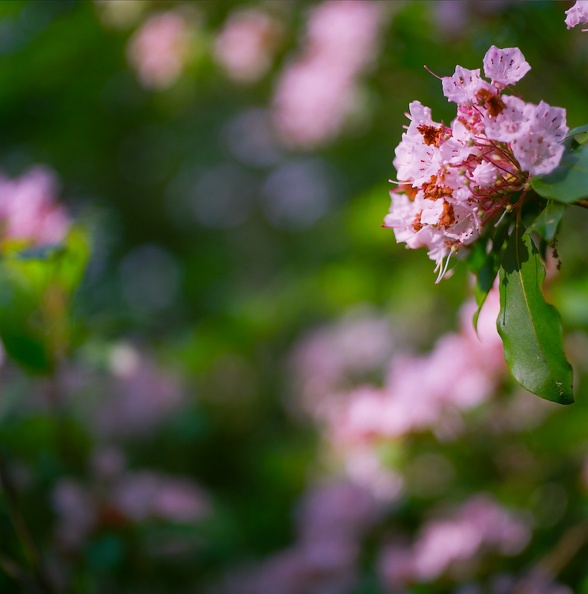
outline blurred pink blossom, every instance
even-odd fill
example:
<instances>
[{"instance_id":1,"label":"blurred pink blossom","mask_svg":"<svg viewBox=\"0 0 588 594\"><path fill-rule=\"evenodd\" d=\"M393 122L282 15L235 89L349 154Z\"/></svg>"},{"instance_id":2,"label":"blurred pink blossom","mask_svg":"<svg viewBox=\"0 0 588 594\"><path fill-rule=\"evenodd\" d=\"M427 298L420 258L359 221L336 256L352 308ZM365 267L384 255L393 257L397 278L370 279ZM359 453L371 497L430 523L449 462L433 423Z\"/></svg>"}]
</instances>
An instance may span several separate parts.
<instances>
[{"instance_id":1,"label":"blurred pink blossom","mask_svg":"<svg viewBox=\"0 0 588 594\"><path fill-rule=\"evenodd\" d=\"M368 0L327 0L313 8L308 20L305 44L300 53L286 66L277 83L273 103L273 117L277 132L283 143L288 146L307 149L326 143L336 137L350 112L354 109L357 97L357 84L360 76L373 61L377 50L380 32L384 21L384 4Z\"/></svg>"},{"instance_id":2,"label":"blurred pink blossom","mask_svg":"<svg viewBox=\"0 0 588 594\"><path fill-rule=\"evenodd\" d=\"M151 431L180 409L183 402L184 391L179 378L173 374L160 368L148 357L128 344L120 344L111 350L111 369L113 376L113 388L101 400L93 414L92 421L99 433L108 436L141 436Z\"/></svg>"},{"instance_id":3,"label":"blurred pink blossom","mask_svg":"<svg viewBox=\"0 0 588 594\"><path fill-rule=\"evenodd\" d=\"M188 480L169 476L149 471L125 473L110 491L111 504L124 516L134 521L140 521L150 518L159 518L171 521L182 522L189 522L196 521L207 515L210 511L208 501L201 489Z\"/></svg>"},{"instance_id":4,"label":"blurred pink blossom","mask_svg":"<svg viewBox=\"0 0 588 594\"><path fill-rule=\"evenodd\" d=\"M273 591L282 594L314 594L321 592L332 594L346 594L355 585L358 575L357 564L361 540L381 515L383 507L367 490L344 481L335 481L318 484L311 488L302 499L297 513L298 539L293 546L267 559L259 565L246 570L232 582L228 590L232 594L266 594Z\"/></svg>"},{"instance_id":5,"label":"blurred pink blossom","mask_svg":"<svg viewBox=\"0 0 588 594\"><path fill-rule=\"evenodd\" d=\"M392 589L413 582L426 582L434 580L453 570L464 571L466 567L473 571L477 558L490 550L506 556L518 554L527 544L530 538L530 530L525 520L520 516L505 509L487 495L477 495L466 501L463 505L448 516L434 519L424 524L412 546L393 545L384 551L380 563L380 571L384 584Z\"/></svg>"},{"instance_id":6,"label":"blurred pink blossom","mask_svg":"<svg viewBox=\"0 0 588 594\"><path fill-rule=\"evenodd\" d=\"M127 471L124 466L124 458L120 452L112 447L96 452L91 468L91 475L86 485L66 477L56 484L52 495L53 507L57 515L56 535L61 545L68 550L78 550L93 532L105 526L111 527L153 519L184 523L197 522L212 513L209 498L200 487L187 478L171 476L153 471Z\"/></svg>"},{"instance_id":7,"label":"blurred pink blossom","mask_svg":"<svg viewBox=\"0 0 588 594\"><path fill-rule=\"evenodd\" d=\"M381 460L376 445L384 440L396 439L411 433L428 430L442 438L453 437L462 429L462 412L481 404L492 395L504 376L506 369L501 341L494 325L499 309L498 293L494 289L489 295L479 317L477 331L472 327L472 317L477 308L473 301L461 309L459 331L441 336L430 353L416 355L398 351L399 337L393 336L389 322L365 310L352 312L336 325L320 328L301 340L291 357L297 403L323 430L323 456L327 462L343 471L348 478L382 500L391 501L398 497L404 489L404 478L394 469ZM377 377L387 366L388 370L383 387L364 383L367 378Z\"/></svg>"},{"instance_id":8,"label":"blurred pink blossom","mask_svg":"<svg viewBox=\"0 0 588 594\"><path fill-rule=\"evenodd\" d=\"M335 547L339 546L338 562L325 564L325 559L322 554L317 556L316 551L322 543L314 546L315 552L299 547L294 547L283 551L271 557L256 567L240 573L229 579L228 587L222 590L230 594L266 594L277 591L281 594L316 594L321 591L330 594L347 594L355 585L357 578L355 566L357 550L350 551L346 543L333 543Z\"/></svg>"},{"instance_id":9,"label":"blurred pink blossom","mask_svg":"<svg viewBox=\"0 0 588 594\"><path fill-rule=\"evenodd\" d=\"M280 24L275 18L260 10L254 9L246 9L232 12L225 23L216 40L214 48L214 56L230 78L238 82L254 82L264 75L271 66L272 55L280 34Z\"/></svg>"},{"instance_id":10,"label":"blurred pink blossom","mask_svg":"<svg viewBox=\"0 0 588 594\"><path fill-rule=\"evenodd\" d=\"M136 70L141 82L146 88L157 89L164 89L170 87L180 75L184 67L188 57L189 24L185 16L180 11L169 11L153 15L148 18L135 33L130 40L127 49L127 58L132 67Z\"/></svg>"},{"instance_id":11,"label":"blurred pink blossom","mask_svg":"<svg viewBox=\"0 0 588 594\"><path fill-rule=\"evenodd\" d=\"M459 411L471 408L486 400L493 392L505 371L502 344L494 324L499 308L497 292L493 291L489 296L478 321L478 333L472 328L471 317L476 309L474 304L467 304L462 310L461 332L447 334L439 339L430 353L422 355L399 354L392 358L385 388L361 387L350 391L345 398L332 401L319 412L322 420L327 422L330 437L334 444L369 440L380 437L387 438L398 437L411 432L432 429L440 434L453 434L459 427Z\"/></svg>"},{"instance_id":12,"label":"blurred pink blossom","mask_svg":"<svg viewBox=\"0 0 588 594\"><path fill-rule=\"evenodd\" d=\"M487 496L477 496L468 500L451 518L434 520L424 525L413 549L413 565L415 576L418 580L427 581L437 578L453 565L473 558L484 549L494 549L504 555L515 555L525 547L530 537L530 531L525 522L505 510Z\"/></svg>"},{"instance_id":13,"label":"blurred pink blossom","mask_svg":"<svg viewBox=\"0 0 588 594\"><path fill-rule=\"evenodd\" d=\"M52 494L53 506L58 518L56 533L59 542L65 549L76 549L82 546L85 540L95 527L97 519L97 511L90 493L83 486L71 479L64 478L57 483Z\"/></svg>"},{"instance_id":14,"label":"blurred pink blossom","mask_svg":"<svg viewBox=\"0 0 588 594\"><path fill-rule=\"evenodd\" d=\"M299 342L292 355L291 366L305 409L313 415L323 416L330 408L332 399L356 377L379 370L387 362L393 351L395 342L390 322L367 308L357 308L350 311L336 324L322 327L312 331Z\"/></svg>"},{"instance_id":15,"label":"blurred pink blossom","mask_svg":"<svg viewBox=\"0 0 588 594\"><path fill-rule=\"evenodd\" d=\"M378 500L384 502L391 502L399 498L403 491L405 482L403 476L383 460L379 452L369 443L348 443L343 445L337 444L331 448L332 454L343 461L343 468L345 473L353 483L366 489Z\"/></svg>"},{"instance_id":16,"label":"blurred pink blossom","mask_svg":"<svg viewBox=\"0 0 588 594\"><path fill-rule=\"evenodd\" d=\"M0 173L0 236L10 240L15 240L38 245L58 243L63 240L68 230L70 222L65 210L55 202L58 188L56 177L49 169L41 166L37 166L30 169L18 178L10 179Z\"/></svg>"},{"instance_id":17,"label":"blurred pink blossom","mask_svg":"<svg viewBox=\"0 0 588 594\"><path fill-rule=\"evenodd\" d=\"M306 493L299 505L297 519L299 537L302 541L310 543L315 542L328 535L355 540L377 521L382 510L382 506L369 491L355 484L345 481L331 481L317 484Z\"/></svg>"}]
</instances>

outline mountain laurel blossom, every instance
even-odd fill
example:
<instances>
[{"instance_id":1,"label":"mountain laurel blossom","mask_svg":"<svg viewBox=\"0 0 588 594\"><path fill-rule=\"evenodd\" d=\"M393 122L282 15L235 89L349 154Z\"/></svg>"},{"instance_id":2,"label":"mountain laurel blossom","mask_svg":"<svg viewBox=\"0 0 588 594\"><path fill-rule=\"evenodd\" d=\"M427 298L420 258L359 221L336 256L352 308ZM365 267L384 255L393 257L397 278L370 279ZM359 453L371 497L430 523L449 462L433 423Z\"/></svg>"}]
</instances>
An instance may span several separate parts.
<instances>
[{"instance_id":1,"label":"mountain laurel blossom","mask_svg":"<svg viewBox=\"0 0 588 594\"><path fill-rule=\"evenodd\" d=\"M566 16L565 21L568 29L572 28L581 23L588 24L588 1L578 0L572 7L565 12Z\"/></svg>"},{"instance_id":2,"label":"mountain laurel blossom","mask_svg":"<svg viewBox=\"0 0 588 594\"><path fill-rule=\"evenodd\" d=\"M426 248L430 259L436 262L437 282L447 275L451 256L465 257L470 245L480 237L486 226L513 210L524 199L530 176L550 173L559 165L564 149L561 142L568 132L565 109L551 106L542 101L537 105L504 93L506 89L520 80L531 68L518 48L500 49L492 45L483 59L484 73L490 82L481 77L480 69L472 70L457 66L453 75L442 78L443 93L448 100L457 104L457 116L449 126L433 121L430 109L417 101L410 103L407 117L411 120L395 152L394 165L397 171L398 187L391 191L391 206L383 226L394 230L397 242L405 242L407 248ZM513 193L519 193L518 202L513 204Z\"/></svg>"}]
</instances>

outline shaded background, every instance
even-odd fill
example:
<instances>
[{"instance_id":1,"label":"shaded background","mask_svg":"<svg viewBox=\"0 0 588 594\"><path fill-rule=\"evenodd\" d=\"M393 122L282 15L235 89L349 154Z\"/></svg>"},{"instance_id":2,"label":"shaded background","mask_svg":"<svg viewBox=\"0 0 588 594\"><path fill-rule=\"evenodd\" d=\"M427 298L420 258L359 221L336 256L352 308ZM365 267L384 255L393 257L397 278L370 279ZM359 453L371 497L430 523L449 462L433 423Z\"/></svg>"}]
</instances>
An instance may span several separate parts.
<instances>
[{"instance_id":1,"label":"shaded background","mask_svg":"<svg viewBox=\"0 0 588 594\"><path fill-rule=\"evenodd\" d=\"M588 286L584 210L571 206L564 221L559 248L561 271L553 274L546 291L562 312L569 356L576 370L576 404L564 409L517 389L493 351L469 363L469 315L457 312L471 291L464 265L438 286L426 253L405 251L380 224L388 208L392 161L410 100L418 99L433 109L434 120L449 123L455 114L435 76L451 75L456 64L477 69L490 45L520 47L532 69L516 89L527 100L565 107L570 128L588 121L588 34L566 29L563 15L571 2L461 1L186 2L64 1L0 2L0 167L7 176L20 177L39 163L54 172L61 184L55 195L90 233L93 254L73 307L76 321L75 343L56 380L28 375L5 359L0 400L0 442L7 453L20 504L55 592L181 592L306 594L588 592L588 481L586 389ZM26 576L33 573L10 520L7 500L0 495L0 592L41 591ZM346 403L362 399L362 394L406 394L387 434L358 430L374 411L346 413Z\"/></svg>"}]
</instances>

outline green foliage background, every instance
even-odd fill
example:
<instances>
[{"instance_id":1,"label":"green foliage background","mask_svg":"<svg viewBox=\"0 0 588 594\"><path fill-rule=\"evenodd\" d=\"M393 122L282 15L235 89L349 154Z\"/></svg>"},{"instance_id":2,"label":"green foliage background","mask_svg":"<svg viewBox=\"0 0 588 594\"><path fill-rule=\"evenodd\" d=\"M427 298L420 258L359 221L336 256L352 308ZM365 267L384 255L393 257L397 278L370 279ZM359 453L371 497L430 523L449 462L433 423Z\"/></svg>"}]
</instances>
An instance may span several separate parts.
<instances>
[{"instance_id":1,"label":"green foliage background","mask_svg":"<svg viewBox=\"0 0 588 594\"><path fill-rule=\"evenodd\" d=\"M288 412L293 389L287 360L297 340L318 324L334 323L359 304L369 304L410 336L412 349L427 351L442 333L456 328L456 310L472 290L464 265L438 286L426 253L405 251L380 224L389 206L387 179L395 177L392 162L408 103L416 98L432 108L434 120L450 122L455 111L442 95L440 82L422 68L425 63L437 76L451 75L456 64L476 69L489 46L520 47L533 69L516 88L527 100L566 107L570 128L588 122L588 34L566 30L563 19L570 2L510 2L490 12L476 2L460 2L469 22L461 31L446 33L436 20L433 2L396 2L373 68L364 78L365 106L361 121L319 151L284 151L283 161L317 159L330 173L333 187L329 212L307 229L281 228L271 224L260 205L259 189L273 168L239 164L227 143L226 124L246 109L268 106L278 74L301 43L306 13L318 2L251 2L246 5L283 13L285 26L271 71L254 85L232 83L215 64L210 50L223 21L244 2L142 2L142 15L120 28L105 25L94 2L70 0L25 2L6 0L0 3L0 167L13 176L40 162L54 168L62 183L62 198L90 238L91 254L85 277L71 304L68 354L62 368L91 368L102 378L110 346L124 340L142 346L159 364L181 376L190 396L187 407L142 438L121 440L130 468L148 467L193 478L212 495L214 514L196 527L157 523L101 528L69 563L70 592L211 592L235 566L265 558L293 542L293 509L312 477L330 472L319 457L320 430ZM563 561L553 576L579 594L588 593L587 538L568 556L561 548L572 527L588 522L588 486L579 477L588 457L588 411L585 372L588 361L588 288L585 209L572 205L564 217L559 246L561 272L548 286L548 298L561 312L570 357L576 373L575 405L553 409L542 422L520 420L518 433L494 434L488 420L509 400L513 385L468 417L460 440L445 443L427 432L390 445L395 468L408 476L408 494L385 518L379 531L402 529L413 534L435 504L462 501L468 493L487 491L506 504L531 511L536 519L533 541L519 557L488 559L472 579L481 583L500 572L523 576L555 550ZM55 519L50 502L53 487L64 476L87 482L95 438L78 411L110 390L105 380L76 387L53 408L37 404L52 396L52 380L22 371L8 360L1 370L0 447L14 469L25 469L27 478L19 490L20 505L45 560L53 560ZM170 89L155 92L142 87L126 58L127 42L146 15L183 5L200 12L202 25L188 69ZM206 226L187 211L179 190L212 169L228 165L240 168L253 191L242 198L249 213L243 222L223 229ZM161 250L179 278L178 290L163 305L148 298L135 303L125 295L125 279L141 261L128 256L144 248ZM410 490L410 467L420 453L442 453L455 469L453 482L442 495L418 495ZM28 565L10 520L6 494L0 493L0 554ZM384 593L375 576L376 531L362 551L363 574L354 594ZM192 544L187 554L171 558L150 557L149 550L178 535ZM409 590L415 594L458 592L462 584L450 577ZM167 280L165 274L147 269L135 286L148 292ZM0 592L19 592L17 582L0 567ZM234 377L227 377L223 361L240 361Z\"/></svg>"}]
</instances>

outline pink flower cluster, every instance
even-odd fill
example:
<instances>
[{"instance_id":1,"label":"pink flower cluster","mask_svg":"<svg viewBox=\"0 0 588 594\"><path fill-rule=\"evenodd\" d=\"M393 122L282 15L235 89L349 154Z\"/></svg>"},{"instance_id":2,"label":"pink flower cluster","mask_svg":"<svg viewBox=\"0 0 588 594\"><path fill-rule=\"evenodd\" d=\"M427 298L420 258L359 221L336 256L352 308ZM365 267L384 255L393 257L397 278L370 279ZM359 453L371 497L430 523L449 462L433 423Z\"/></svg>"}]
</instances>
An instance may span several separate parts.
<instances>
[{"instance_id":1,"label":"pink flower cluster","mask_svg":"<svg viewBox=\"0 0 588 594\"><path fill-rule=\"evenodd\" d=\"M152 89L164 89L170 87L178 79L188 59L189 41L190 34L188 20L180 11L169 11L149 17L136 32L130 40L127 50L127 57L130 64L137 72L139 78L144 87Z\"/></svg>"},{"instance_id":2,"label":"pink flower cluster","mask_svg":"<svg viewBox=\"0 0 588 594\"><path fill-rule=\"evenodd\" d=\"M214 56L230 78L238 82L254 82L263 76L271 66L274 51L280 36L281 30L280 23L264 11L250 9L244 9L231 13L215 41L214 50Z\"/></svg>"},{"instance_id":3,"label":"pink flower cluster","mask_svg":"<svg viewBox=\"0 0 588 594\"><path fill-rule=\"evenodd\" d=\"M92 370L72 368L68 378L68 387L71 392L73 401L81 404L82 400L76 398L78 390L86 390L85 406L80 406L80 414L97 435L108 438L140 439L150 434L180 410L185 402L185 390L179 377L161 366L145 353L129 344L121 343L112 348L110 355L110 374L106 376L95 375ZM95 393L88 390L88 385L95 386Z\"/></svg>"},{"instance_id":4,"label":"pink flower cluster","mask_svg":"<svg viewBox=\"0 0 588 594\"><path fill-rule=\"evenodd\" d=\"M182 523L198 522L211 513L210 499L199 486L187 478L167 475L150 470L126 471L124 456L117 449L109 448L97 452L93 459L92 475L87 486L71 478L63 478L56 486L52 494L53 506L57 516L56 532L61 545L66 549L75 550L82 546L92 533L106 527L118 527L153 519Z\"/></svg>"},{"instance_id":5,"label":"pink flower cluster","mask_svg":"<svg viewBox=\"0 0 588 594\"><path fill-rule=\"evenodd\" d=\"M0 174L0 238L4 241L15 241L20 243L38 245L59 243L63 240L68 230L70 222L66 211L56 203L55 197L58 190L57 181L53 172L43 166L35 166L18 178L12 179Z\"/></svg>"},{"instance_id":6,"label":"pink flower cluster","mask_svg":"<svg viewBox=\"0 0 588 594\"><path fill-rule=\"evenodd\" d=\"M412 546L392 545L383 552L380 562L380 569L382 580L387 587L398 588L412 582L428 582L465 565L473 566L476 559L485 552L493 550L503 555L516 555L526 546L530 538L530 530L523 518L505 509L488 496L478 495L473 497L447 517L434 519L424 525Z\"/></svg>"},{"instance_id":7,"label":"pink flower cluster","mask_svg":"<svg viewBox=\"0 0 588 594\"><path fill-rule=\"evenodd\" d=\"M223 590L231 594L266 594L272 592L283 594L311 594L321 592L333 594L346 594L352 590L357 581L361 541L370 528L374 525L384 509L365 489L345 482L330 482L315 486L304 496L298 511L297 539L293 546L274 555L258 565L229 580L228 587Z\"/></svg>"},{"instance_id":8,"label":"pink flower cluster","mask_svg":"<svg viewBox=\"0 0 588 594\"><path fill-rule=\"evenodd\" d=\"M383 388L367 387L354 390L326 411L325 418L330 438L337 449L352 447L356 443L365 443L380 439L396 439L414 432L433 429L440 434L452 435L459 426L459 413L479 405L493 393L505 368L502 343L494 325L499 307L497 291L493 291L489 296L478 321L478 334L472 329L471 318L475 309L475 303L468 303L462 313L461 332L443 335L430 353L421 355L399 354L392 359L386 384Z\"/></svg>"},{"instance_id":9,"label":"pink flower cluster","mask_svg":"<svg viewBox=\"0 0 588 594\"><path fill-rule=\"evenodd\" d=\"M588 1L582 0L578 0L572 7L565 12L566 16L565 21L568 29L572 28L581 23L588 24Z\"/></svg>"},{"instance_id":10,"label":"pink flower cluster","mask_svg":"<svg viewBox=\"0 0 588 594\"><path fill-rule=\"evenodd\" d=\"M290 405L299 408L321 427L324 438L322 456L325 462L341 471L352 481L369 489L376 497L389 501L398 497L403 489L403 477L394 469L384 463L378 451L379 444L393 440L398 443L411 434L429 431L444 439L456 437L462 427L462 413L482 404L494 393L506 370L502 344L495 323L499 308L498 292L494 289L489 295L479 317L477 334L470 322L477 306L472 300L461 310L461 331L442 335L430 353L412 354L398 346L407 340L400 327L392 334L385 319L357 311L343 319L338 325L319 329L301 341L292 355L292 370L296 378L295 402ZM384 375L384 386L373 385L373 378Z\"/></svg>"},{"instance_id":11,"label":"pink flower cluster","mask_svg":"<svg viewBox=\"0 0 588 594\"><path fill-rule=\"evenodd\" d=\"M360 75L371 62L377 45L382 21L382 4L371 0L327 0L313 8L308 20L306 41L301 54L288 64L278 80L272 107L273 118L278 135L283 144L296 148L309 149L323 144L335 138L357 102L357 83Z\"/></svg>"},{"instance_id":12,"label":"pink flower cluster","mask_svg":"<svg viewBox=\"0 0 588 594\"><path fill-rule=\"evenodd\" d=\"M485 225L512 208L513 195L521 192L521 201L530 175L547 174L557 167L563 153L562 141L568 132L565 109L551 106L542 101L537 105L526 102L516 96L504 94L505 89L519 81L531 68L518 48L499 49L492 45L484 57L484 73L491 83L481 78L480 69L472 70L457 66L454 75L442 78L443 91L448 100L457 104L457 116L449 126L433 121L430 109L416 100L409 105L411 122L396 149L394 162L400 186L391 192L392 203L389 214L385 217L384 226L394 229L397 242L405 242L408 248L427 247L429 257L436 262L437 282L445 276L451 255L465 255L468 246L478 239Z\"/></svg>"},{"instance_id":13,"label":"pink flower cluster","mask_svg":"<svg viewBox=\"0 0 588 594\"><path fill-rule=\"evenodd\" d=\"M372 375L384 366L394 351L395 338L392 332L389 321L367 308L360 307L351 310L336 324L318 328L302 338L296 346L292 355L291 362L297 393L296 404L301 404L307 413L315 417L322 417L332 406L333 401L339 400L338 395L350 385L354 378Z\"/></svg>"}]
</instances>

